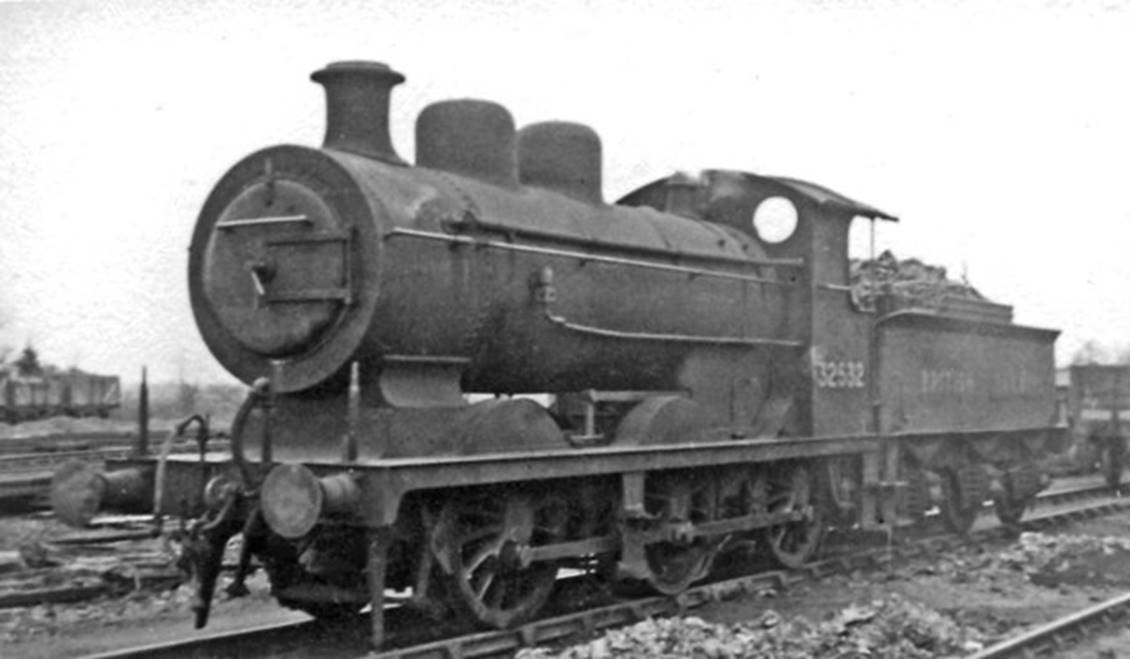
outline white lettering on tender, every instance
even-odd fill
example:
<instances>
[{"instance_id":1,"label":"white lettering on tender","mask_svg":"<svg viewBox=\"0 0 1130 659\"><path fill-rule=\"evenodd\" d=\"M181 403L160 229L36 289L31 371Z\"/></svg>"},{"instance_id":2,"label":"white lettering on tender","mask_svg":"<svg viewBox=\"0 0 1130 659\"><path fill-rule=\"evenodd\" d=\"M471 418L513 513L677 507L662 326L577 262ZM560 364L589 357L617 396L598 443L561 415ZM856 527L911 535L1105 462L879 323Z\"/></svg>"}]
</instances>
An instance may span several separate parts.
<instances>
[{"instance_id":1,"label":"white lettering on tender","mask_svg":"<svg viewBox=\"0 0 1130 659\"><path fill-rule=\"evenodd\" d=\"M818 388L864 388L865 367L862 361L813 361L812 368L814 380Z\"/></svg>"},{"instance_id":2,"label":"white lettering on tender","mask_svg":"<svg viewBox=\"0 0 1130 659\"><path fill-rule=\"evenodd\" d=\"M921 374L921 389L924 394L964 394L973 392L975 388L975 381L972 375L962 369L922 369Z\"/></svg>"}]
</instances>

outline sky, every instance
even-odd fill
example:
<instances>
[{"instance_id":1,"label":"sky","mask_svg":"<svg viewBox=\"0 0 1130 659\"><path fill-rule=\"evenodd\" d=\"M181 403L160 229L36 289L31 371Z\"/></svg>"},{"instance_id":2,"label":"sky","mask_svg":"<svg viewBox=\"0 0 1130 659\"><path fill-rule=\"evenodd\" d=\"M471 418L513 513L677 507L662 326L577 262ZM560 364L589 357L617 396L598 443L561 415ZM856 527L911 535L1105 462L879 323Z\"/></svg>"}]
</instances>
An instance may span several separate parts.
<instances>
[{"instance_id":1,"label":"sky","mask_svg":"<svg viewBox=\"0 0 1130 659\"><path fill-rule=\"evenodd\" d=\"M408 77L392 96L393 142L401 155L411 159L414 117L428 102L457 97L486 98L506 104L520 125L552 118L589 123L603 138L605 197L611 199L674 171L727 168L808 179L899 216L901 223L882 228L879 246L947 267L952 277L964 274L987 298L1013 305L1020 323L1062 329L1058 357L1064 363L1089 339L1116 351L1130 344L1130 194L1130 96L1125 68L1130 60L1130 2L665 1L477 1L403 0L339 2L0 2L0 345L19 350L30 342L47 362L135 378L144 364L156 380L231 381L200 341L187 299L187 246L197 214L212 184L244 154L276 143L320 144L324 128L323 92L307 76L332 60L383 60Z\"/></svg>"}]
</instances>

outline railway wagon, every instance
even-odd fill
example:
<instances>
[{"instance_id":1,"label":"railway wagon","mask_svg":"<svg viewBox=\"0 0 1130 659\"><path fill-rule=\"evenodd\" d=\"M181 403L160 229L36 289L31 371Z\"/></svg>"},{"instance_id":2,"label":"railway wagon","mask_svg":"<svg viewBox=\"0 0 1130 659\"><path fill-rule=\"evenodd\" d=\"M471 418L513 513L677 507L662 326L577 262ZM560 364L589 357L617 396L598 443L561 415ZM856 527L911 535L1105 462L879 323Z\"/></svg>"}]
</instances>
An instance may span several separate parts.
<instances>
[{"instance_id":1,"label":"railway wagon","mask_svg":"<svg viewBox=\"0 0 1130 659\"><path fill-rule=\"evenodd\" d=\"M75 370L24 376L7 371L0 371L0 420L13 423L64 414L72 416L106 416L121 404L120 378L116 376L95 375Z\"/></svg>"},{"instance_id":2,"label":"railway wagon","mask_svg":"<svg viewBox=\"0 0 1130 659\"><path fill-rule=\"evenodd\" d=\"M189 286L196 323L216 359L251 388L232 429L232 458L143 457L57 478L52 496L59 516L80 525L98 510L131 503L194 519L184 550L194 565L196 626L206 624L226 541L242 532L244 554L229 593L240 593L250 560L263 564L278 602L320 616L352 615L371 605L374 645L382 643L386 589L410 590L407 605L493 627L511 627L536 615L552 597L559 569L583 570L615 587L631 584L674 595L708 575L718 554L737 544L794 567L810 559L830 526L888 529L916 523L935 505L954 530L966 531L983 502L992 496L1003 519L1015 521L1043 484L1036 461L1062 444L1063 430L1054 424L1053 331L1019 326L1002 305L949 301L926 308L901 304L876 286L862 292L849 281L848 233L851 222L895 220L893 216L811 182L723 169L663 177L610 204L602 195L600 138L586 125L554 121L516 128L509 111L495 103L467 99L432 103L416 119L416 163L399 158L389 138L390 93L404 76L377 62L338 62L312 74L328 98L326 138L321 147L276 146L248 155L221 178L205 202L190 245ZM542 406L521 393L549 394L553 404Z\"/></svg>"},{"instance_id":3,"label":"railway wagon","mask_svg":"<svg viewBox=\"0 0 1130 659\"><path fill-rule=\"evenodd\" d=\"M0 376L0 398L3 402L5 420L11 422L44 417L60 407L63 397L62 383L57 380L35 376L26 377L14 376Z\"/></svg>"},{"instance_id":4,"label":"railway wagon","mask_svg":"<svg viewBox=\"0 0 1130 659\"><path fill-rule=\"evenodd\" d=\"M79 371L71 371L66 374L62 406L66 414L74 416L107 416L110 411L120 406L121 400L120 377L91 374Z\"/></svg>"},{"instance_id":5,"label":"railway wagon","mask_svg":"<svg viewBox=\"0 0 1130 659\"><path fill-rule=\"evenodd\" d=\"M1130 365L1114 365L1084 364L1071 366L1066 371L1065 404L1066 420L1069 425L1072 448L1077 452L1076 461L1090 465L1098 464L1103 475L1111 487L1119 487L1121 483L1127 437L1130 432L1130 420L1124 420L1130 413Z\"/></svg>"}]
</instances>

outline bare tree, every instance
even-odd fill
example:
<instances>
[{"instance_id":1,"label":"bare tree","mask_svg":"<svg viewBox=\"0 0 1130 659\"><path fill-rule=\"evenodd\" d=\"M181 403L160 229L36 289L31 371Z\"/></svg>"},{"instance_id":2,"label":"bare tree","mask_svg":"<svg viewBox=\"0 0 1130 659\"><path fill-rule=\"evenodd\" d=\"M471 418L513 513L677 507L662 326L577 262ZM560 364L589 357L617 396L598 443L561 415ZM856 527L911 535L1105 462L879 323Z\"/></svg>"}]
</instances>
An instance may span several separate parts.
<instances>
[{"instance_id":1,"label":"bare tree","mask_svg":"<svg viewBox=\"0 0 1130 659\"><path fill-rule=\"evenodd\" d=\"M43 374L43 368L39 360L38 354L32 346L28 345L24 349L15 363L17 370L21 376L34 376Z\"/></svg>"},{"instance_id":2,"label":"bare tree","mask_svg":"<svg viewBox=\"0 0 1130 659\"><path fill-rule=\"evenodd\" d=\"M1098 364L1106 361L1106 351L1097 340L1091 339L1083 344L1075 353L1072 359L1072 365L1085 365Z\"/></svg>"}]
</instances>

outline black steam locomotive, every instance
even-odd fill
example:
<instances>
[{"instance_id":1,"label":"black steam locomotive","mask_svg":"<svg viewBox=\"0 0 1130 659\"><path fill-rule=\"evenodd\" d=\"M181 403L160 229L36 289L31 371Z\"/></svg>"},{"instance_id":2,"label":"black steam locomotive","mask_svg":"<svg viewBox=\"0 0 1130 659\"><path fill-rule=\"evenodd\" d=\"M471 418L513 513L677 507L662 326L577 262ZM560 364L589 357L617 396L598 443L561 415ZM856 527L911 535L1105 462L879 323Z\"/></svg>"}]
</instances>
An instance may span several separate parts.
<instances>
[{"instance_id":1,"label":"black steam locomotive","mask_svg":"<svg viewBox=\"0 0 1130 659\"><path fill-rule=\"evenodd\" d=\"M850 285L847 242L852 219L893 220L888 214L810 182L721 169L660 179L611 204L602 196L600 139L586 126L558 121L516 128L506 108L478 100L441 101L426 108L416 120L416 165L406 164L392 149L388 131L390 90L405 78L381 63L341 61L312 74L328 95L328 124L323 147L275 146L247 156L222 177L205 203L191 240L189 274L192 305L202 336L217 359L252 389L233 427L231 460L141 457L61 484L55 495L60 514L80 523L99 508L138 504L197 519L188 546L198 568L197 626L205 624L225 541L242 531L246 556L264 564L278 602L321 616L350 614L372 605L374 643L381 644L386 589L411 589L409 605L464 614L484 626L511 627L535 615L551 596L559 568L573 568L673 595L708 575L718 554L740 537L786 566L805 563L829 526L887 528L920 520L936 505L953 530L967 531L983 502L992 497L1003 520L1016 521L1043 483L1036 461L1063 441L1056 425L1053 349L1057 332L1014 325L1010 307L974 300L942 299L925 308ZM545 394L549 405L515 394Z\"/></svg>"}]
</instances>

